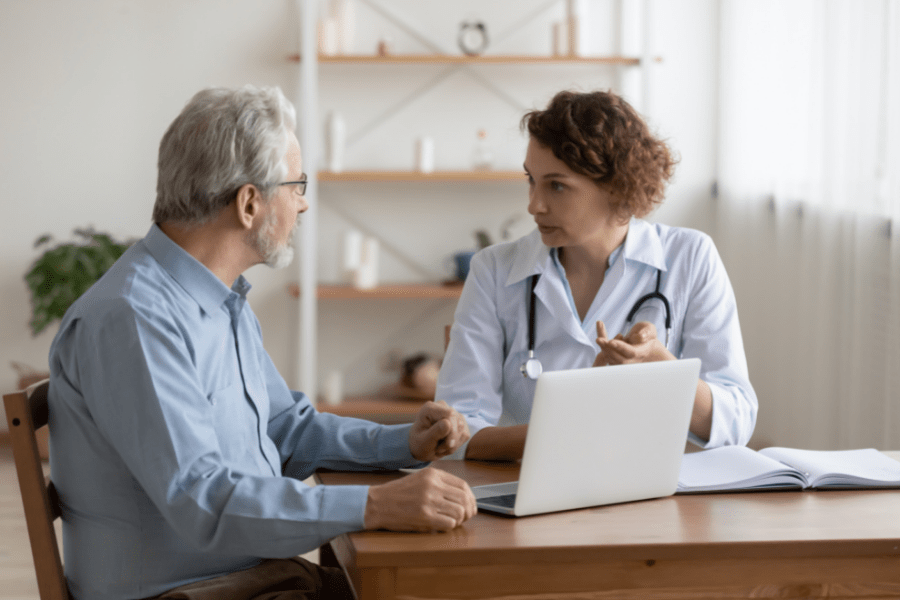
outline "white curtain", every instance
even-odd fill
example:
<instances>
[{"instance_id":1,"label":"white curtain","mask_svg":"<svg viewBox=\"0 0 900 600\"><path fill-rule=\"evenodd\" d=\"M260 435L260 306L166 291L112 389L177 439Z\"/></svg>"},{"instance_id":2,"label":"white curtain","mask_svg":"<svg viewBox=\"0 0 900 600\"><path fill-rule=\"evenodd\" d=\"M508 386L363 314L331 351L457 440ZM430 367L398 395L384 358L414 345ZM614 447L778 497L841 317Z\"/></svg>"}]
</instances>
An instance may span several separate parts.
<instances>
[{"instance_id":1,"label":"white curtain","mask_svg":"<svg viewBox=\"0 0 900 600\"><path fill-rule=\"evenodd\" d=\"M720 149L718 223L716 238L736 291L752 380L760 398L760 412L753 446L781 445L818 449L869 447L900 450L900 0L722 0L720 7Z\"/></svg>"}]
</instances>

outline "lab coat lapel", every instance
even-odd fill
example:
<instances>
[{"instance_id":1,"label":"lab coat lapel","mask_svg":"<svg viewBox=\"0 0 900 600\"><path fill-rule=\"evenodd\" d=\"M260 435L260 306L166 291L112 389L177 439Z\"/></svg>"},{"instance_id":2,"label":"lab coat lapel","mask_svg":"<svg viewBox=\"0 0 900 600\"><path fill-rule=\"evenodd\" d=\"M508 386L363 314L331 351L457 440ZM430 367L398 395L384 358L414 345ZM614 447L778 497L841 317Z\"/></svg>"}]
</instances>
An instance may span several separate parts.
<instances>
[{"instance_id":1,"label":"lab coat lapel","mask_svg":"<svg viewBox=\"0 0 900 600\"><path fill-rule=\"evenodd\" d=\"M620 330L626 315L622 310L630 310L630 305L626 302L632 291L621 286L623 280L633 281L633 276L629 274L629 269L632 273L643 264L666 272L665 258L660 238L653 226L641 219L632 218L621 254L611 267L594 302L589 310L585 327L589 333L593 331L594 323L598 320L604 321L610 336L627 332Z\"/></svg>"},{"instance_id":2,"label":"lab coat lapel","mask_svg":"<svg viewBox=\"0 0 900 600\"><path fill-rule=\"evenodd\" d=\"M539 231L535 229L522 240L507 278L506 286L511 286L523 281L537 273L541 275L535 291L538 302L536 317L537 330L536 335L537 345L543 339L553 339L553 335L542 334L542 332L551 332L561 328L574 340L591 345L593 342L583 331L577 317L573 312L562 281L550 255L549 248L542 243Z\"/></svg>"},{"instance_id":3,"label":"lab coat lapel","mask_svg":"<svg viewBox=\"0 0 900 600\"><path fill-rule=\"evenodd\" d=\"M539 303L537 315L537 340L551 338L554 336L542 336L542 321L563 330L574 340L590 345L592 342L583 330L578 318L573 311L563 283L555 266L550 263L544 270L535 290Z\"/></svg>"}]
</instances>

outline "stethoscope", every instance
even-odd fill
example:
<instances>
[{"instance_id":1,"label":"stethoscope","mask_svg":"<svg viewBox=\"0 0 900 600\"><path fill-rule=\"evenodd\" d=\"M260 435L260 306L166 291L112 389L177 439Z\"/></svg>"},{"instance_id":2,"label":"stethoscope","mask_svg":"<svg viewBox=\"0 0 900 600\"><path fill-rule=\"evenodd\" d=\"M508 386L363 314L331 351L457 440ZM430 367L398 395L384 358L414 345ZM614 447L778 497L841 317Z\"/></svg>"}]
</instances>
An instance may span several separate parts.
<instances>
[{"instance_id":1,"label":"stethoscope","mask_svg":"<svg viewBox=\"0 0 900 600\"><path fill-rule=\"evenodd\" d=\"M526 378L536 379L540 376L543 370L540 360L536 358L534 353L535 345L536 317L535 307L536 301L535 289L541 273L531 276L529 306L528 356L519 369ZM657 278L655 291L645 295L635 302L626 319L626 330L643 304L653 299L661 300L665 308L665 322L666 334L665 345L668 349L671 332L671 311L670 304L665 295L660 292L661 269L657 269Z\"/></svg>"}]
</instances>

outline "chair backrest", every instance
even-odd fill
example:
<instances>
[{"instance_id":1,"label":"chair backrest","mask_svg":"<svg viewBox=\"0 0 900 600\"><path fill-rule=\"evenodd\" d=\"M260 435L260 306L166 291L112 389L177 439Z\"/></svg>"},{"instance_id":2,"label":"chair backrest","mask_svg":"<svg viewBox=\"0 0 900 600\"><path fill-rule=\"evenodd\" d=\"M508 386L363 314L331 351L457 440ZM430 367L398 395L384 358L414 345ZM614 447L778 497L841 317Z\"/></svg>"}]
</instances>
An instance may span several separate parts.
<instances>
[{"instance_id":1,"label":"chair backrest","mask_svg":"<svg viewBox=\"0 0 900 600\"><path fill-rule=\"evenodd\" d=\"M32 551L39 591L41 600L70 600L53 522L60 516L59 500L52 482L44 476L35 433L39 429L47 425L48 417L48 382L44 380L24 390L4 395L3 397L18 478Z\"/></svg>"}]
</instances>

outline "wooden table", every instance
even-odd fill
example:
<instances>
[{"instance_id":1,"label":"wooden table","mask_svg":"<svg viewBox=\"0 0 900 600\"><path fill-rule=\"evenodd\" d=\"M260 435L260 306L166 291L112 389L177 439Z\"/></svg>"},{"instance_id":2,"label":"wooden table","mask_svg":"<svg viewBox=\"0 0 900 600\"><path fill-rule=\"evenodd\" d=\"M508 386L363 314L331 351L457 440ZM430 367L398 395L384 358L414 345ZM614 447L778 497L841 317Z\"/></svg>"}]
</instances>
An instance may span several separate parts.
<instances>
[{"instance_id":1,"label":"wooden table","mask_svg":"<svg viewBox=\"0 0 900 600\"><path fill-rule=\"evenodd\" d=\"M316 409L320 412L327 412L339 415L364 419L387 425L409 423L413 422L424 401L393 398L373 395L353 398L344 401L339 404L331 405L321 402L316 405Z\"/></svg>"},{"instance_id":2,"label":"wooden table","mask_svg":"<svg viewBox=\"0 0 900 600\"><path fill-rule=\"evenodd\" d=\"M862 491L812 491L687 495L516 519L480 513L452 532L437 534L410 534L387 532L361 532L340 536L330 543L336 557L348 575L360 599L502 598L506 600L576 598L580 600L622 598L674 599L695 598L900 598L900 490ZM435 466L461 476L473 485L514 480L518 475L518 464L468 461L440 461ZM323 484L378 484L401 474L320 472L316 477Z\"/></svg>"}]
</instances>

